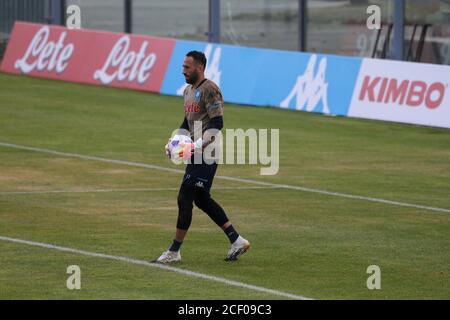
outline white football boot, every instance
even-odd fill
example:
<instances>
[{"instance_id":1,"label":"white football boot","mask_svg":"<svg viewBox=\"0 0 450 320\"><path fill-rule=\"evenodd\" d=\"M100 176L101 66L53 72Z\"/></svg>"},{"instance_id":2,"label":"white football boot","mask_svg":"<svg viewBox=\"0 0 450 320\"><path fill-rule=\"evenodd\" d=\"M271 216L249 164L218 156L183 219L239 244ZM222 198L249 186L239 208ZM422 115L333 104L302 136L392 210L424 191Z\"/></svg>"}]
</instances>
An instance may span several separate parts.
<instances>
[{"instance_id":1,"label":"white football boot","mask_svg":"<svg viewBox=\"0 0 450 320\"><path fill-rule=\"evenodd\" d=\"M231 244L227 257L226 256L225 261L236 261L243 254L249 250L250 246L250 242L242 237L240 235L236 240L236 241Z\"/></svg>"},{"instance_id":2,"label":"white football boot","mask_svg":"<svg viewBox=\"0 0 450 320\"><path fill-rule=\"evenodd\" d=\"M168 251L163 252L161 256L157 259L151 262L162 263L168 263L177 262L181 261L181 256L180 251L172 251L168 250Z\"/></svg>"}]
</instances>

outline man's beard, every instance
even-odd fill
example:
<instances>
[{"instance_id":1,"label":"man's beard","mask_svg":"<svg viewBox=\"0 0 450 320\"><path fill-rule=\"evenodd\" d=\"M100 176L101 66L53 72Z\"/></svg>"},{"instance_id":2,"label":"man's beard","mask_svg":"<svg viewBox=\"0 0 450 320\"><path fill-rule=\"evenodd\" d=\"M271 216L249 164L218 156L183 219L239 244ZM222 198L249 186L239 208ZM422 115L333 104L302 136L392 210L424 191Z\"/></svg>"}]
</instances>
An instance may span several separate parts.
<instances>
[{"instance_id":1,"label":"man's beard","mask_svg":"<svg viewBox=\"0 0 450 320\"><path fill-rule=\"evenodd\" d=\"M193 73L189 76L191 77L186 78L186 83L190 84L192 85L196 83L199 77L198 73Z\"/></svg>"}]
</instances>

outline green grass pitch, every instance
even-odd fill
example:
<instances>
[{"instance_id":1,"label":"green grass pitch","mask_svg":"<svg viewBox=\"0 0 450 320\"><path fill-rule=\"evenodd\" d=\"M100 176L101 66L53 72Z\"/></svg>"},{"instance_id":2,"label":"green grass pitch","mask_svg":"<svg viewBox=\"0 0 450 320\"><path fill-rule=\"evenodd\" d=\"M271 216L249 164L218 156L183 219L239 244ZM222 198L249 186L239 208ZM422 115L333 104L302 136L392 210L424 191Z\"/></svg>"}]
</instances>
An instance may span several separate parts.
<instances>
[{"instance_id":1,"label":"green grass pitch","mask_svg":"<svg viewBox=\"0 0 450 320\"><path fill-rule=\"evenodd\" d=\"M276 176L260 176L260 165L220 165L218 175L301 187L443 209L448 211L385 203L285 188L250 188L258 185L216 178L211 195L223 206L237 230L252 242L252 249L236 263L223 262L229 245L225 235L203 212L195 208L192 225L181 251L184 260L175 267L282 292L318 299L450 299L450 134L448 130L321 115L273 108L262 108L225 104L225 128L280 128L280 170ZM0 236L52 244L86 251L150 261L166 250L173 237L177 212L176 195L182 175L179 173L0 146ZM0 142L90 156L182 169L165 158L163 148L170 134L181 122L183 115L182 98L0 74ZM285 297L189 276L177 272L0 240L0 299L286 299ZM381 290L369 290L366 285L368 265L378 265L381 270ZM79 265L81 270L81 290L67 290L68 265Z\"/></svg>"}]
</instances>

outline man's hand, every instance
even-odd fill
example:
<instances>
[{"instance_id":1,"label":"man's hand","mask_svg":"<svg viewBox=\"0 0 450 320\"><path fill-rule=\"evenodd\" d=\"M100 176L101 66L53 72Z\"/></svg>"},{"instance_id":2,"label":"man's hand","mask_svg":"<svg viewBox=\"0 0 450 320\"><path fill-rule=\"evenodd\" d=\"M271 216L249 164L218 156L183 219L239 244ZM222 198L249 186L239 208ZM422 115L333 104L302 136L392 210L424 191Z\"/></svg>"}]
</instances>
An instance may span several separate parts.
<instances>
[{"instance_id":1,"label":"man's hand","mask_svg":"<svg viewBox=\"0 0 450 320\"><path fill-rule=\"evenodd\" d=\"M182 143L179 145L183 148L182 150L179 154L179 157L184 159L185 160L186 160L190 159L195 150L202 150L202 143L203 143L202 139L199 139L193 143L189 143L185 144L186 143Z\"/></svg>"},{"instance_id":2,"label":"man's hand","mask_svg":"<svg viewBox=\"0 0 450 320\"><path fill-rule=\"evenodd\" d=\"M185 144L183 143L179 145L183 148L182 149L179 154L179 157L183 159L183 160L187 160L191 158L192 154L194 153L195 147L194 143L189 143Z\"/></svg>"},{"instance_id":3,"label":"man's hand","mask_svg":"<svg viewBox=\"0 0 450 320\"><path fill-rule=\"evenodd\" d=\"M165 153L168 158L171 158L171 154L169 149L169 145L171 142L171 137L170 139L169 137L168 142L165 146Z\"/></svg>"}]
</instances>

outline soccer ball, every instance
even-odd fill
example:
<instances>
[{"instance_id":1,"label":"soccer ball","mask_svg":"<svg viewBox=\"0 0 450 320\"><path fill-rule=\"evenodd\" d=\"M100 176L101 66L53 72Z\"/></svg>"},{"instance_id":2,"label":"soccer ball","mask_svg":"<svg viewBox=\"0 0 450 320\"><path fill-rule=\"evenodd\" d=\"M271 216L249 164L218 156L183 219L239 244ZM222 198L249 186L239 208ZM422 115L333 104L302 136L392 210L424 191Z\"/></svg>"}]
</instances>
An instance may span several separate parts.
<instances>
[{"instance_id":1,"label":"soccer ball","mask_svg":"<svg viewBox=\"0 0 450 320\"><path fill-rule=\"evenodd\" d=\"M169 152L172 159L175 160L181 160L180 153L183 151L184 145L188 144L193 143L192 139L188 136L184 135L174 135L169 142L168 147Z\"/></svg>"}]
</instances>

